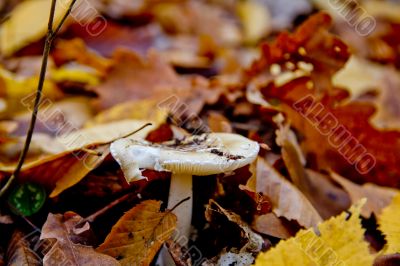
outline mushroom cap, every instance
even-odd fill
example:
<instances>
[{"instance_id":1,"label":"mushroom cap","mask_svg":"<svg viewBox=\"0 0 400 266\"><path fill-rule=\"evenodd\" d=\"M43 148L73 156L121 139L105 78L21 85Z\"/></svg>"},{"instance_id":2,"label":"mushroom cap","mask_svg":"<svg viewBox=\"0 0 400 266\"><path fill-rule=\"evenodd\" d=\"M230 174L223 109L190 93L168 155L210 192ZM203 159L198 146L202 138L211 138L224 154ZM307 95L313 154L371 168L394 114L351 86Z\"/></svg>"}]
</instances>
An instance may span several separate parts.
<instances>
[{"instance_id":1,"label":"mushroom cap","mask_svg":"<svg viewBox=\"0 0 400 266\"><path fill-rule=\"evenodd\" d=\"M121 139L112 143L110 149L113 156L120 165L128 181L132 181L143 178L140 169L150 169L160 171L170 171L177 174L199 175L200 176L229 172L253 162L256 158L259 151L259 144L240 135L228 133L211 133L197 136L193 136L180 141L171 141L158 144L152 144L148 142L128 139Z\"/></svg>"}]
</instances>

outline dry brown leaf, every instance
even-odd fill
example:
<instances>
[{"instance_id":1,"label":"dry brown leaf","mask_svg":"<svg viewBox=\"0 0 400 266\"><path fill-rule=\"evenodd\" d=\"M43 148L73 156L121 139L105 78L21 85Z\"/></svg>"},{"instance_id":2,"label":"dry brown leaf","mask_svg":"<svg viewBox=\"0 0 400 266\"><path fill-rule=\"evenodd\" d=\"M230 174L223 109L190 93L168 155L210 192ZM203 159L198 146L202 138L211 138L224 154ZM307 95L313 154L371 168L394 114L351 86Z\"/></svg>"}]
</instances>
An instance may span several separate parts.
<instances>
[{"instance_id":1,"label":"dry brown leaf","mask_svg":"<svg viewBox=\"0 0 400 266\"><path fill-rule=\"evenodd\" d=\"M302 227L309 228L315 226L322 220L319 214L306 197L293 185L282 176L268 163L263 159L259 158L257 164L257 180L256 191L265 195L269 198L273 205L273 212L279 217L284 217L289 220L297 221Z\"/></svg>"},{"instance_id":2,"label":"dry brown leaf","mask_svg":"<svg viewBox=\"0 0 400 266\"><path fill-rule=\"evenodd\" d=\"M41 265L41 260L39 256L30 248L29 243L26 239L24 239L25 235L22 231L16 230L12 235L8 248L6 256L7 258L7 265L14 266L22 265L31 266L37 266Z\"/></svg>"},{"instance_id":3,"label":"dry brown leaf","mask_svg":"<svg viewBox=\"0 0 400 266\"><path fill-rule=\"evenodd\" d=\"M119 260L122 265L149 265L160 248L163 243L170 238L176 226L177 218L171 211L160 212L161 202L153 200L147 200L134 207L123 215L113 227L103 244L98 247L97 251L107 254Z\"/></svg>"},{"instance_id":4,"label":"dry brown leaf","mask_svg":"<svg viewBox=\"0 0 400 266\"><path fill-rule=\"evenodd\" d=\"M352 203L349 196L346 191L341 188L335 184L327 175L314 171L310 169L306 169L306 172L312 187L312 203L319 213L324 220L339 214L350 207Z\"/></svg>"},{"instance_id":5,"label":"dry brown leaf","mask_svg":"<svg viewBox=\"0 0 400 266\"><path fill-rule=\"evenodd\" d=\"M229 120L226 117L219 113L215 112L210 112L208 116L208 125L212 133L213 132L223 132L232 133L232 127Z\"/></svg>"},{"instance_id":6,"label":"dry brown leaf","mask_svg":"<svg viewBox=\"0 0 400 266\"><path fill-rule=\"evenodd\" d=\"M40 239L56 239L56 242L46 254L43 259L43 266L60 265L97 265L106 266L119 265L118 261L107 255L97 252L93 247L82 244L87 240L83 233L90 230L90 226L87 222L80 227L76 227L82 220L83 218L76 214L70 212L63 215L49 213L46 221L42 229Z\"/></svg>"},{"instance_id":7,"label":"dry brown leaf","mask_svg":"<svg viewBox=\"0 0 400 266\"><path fill-rule=\"evenodd\" d=\"M275 237L282 239L286 239L292 236L290 232L285 226L279 217L278 217L273 213L266 213L268 214L261 215L256 217L252 225L252 228L258 232Z\"/></svg>"},{"instance_id":8,"label":"dry brown leaf","mask_svg":"<svg viewBox=\"0 0 400 266\"><path fill-rule=\"evenodd\" d=\"M210 36L218 43L226 45L226 46L239 44L242 38L242 35L236 21L229 16L228 12L219 6L199 1L185 1L182 3L177 5L167 3L158 5L154 9L156 18L165 29L170 32L186 34L194 34L200 36L205 35Z\"/></svg>"},{"instance_id":9,"label":"dry brown leaf","mask_svg":"<svg viewBox=\"0 0 400 266\"><path fill-rule=\"evenodd\" d=\"M277 136L276 141L281 148L282 157L291 178L293 182L308 199L324 220L325 219L338 214L350 207L350 202L346 193L329 181L329 178L314 171L305 169L306 162L294 132L289 129L289 125L280 125L276 133Z\"/></svg>"},{"instance_id":10,"label":"dry brown leaf","mask_svg":"<svg viewBox=\"0 0 400 266\"><path fill-rule=\"evenodd\" d=\"M364 198L368 199L366 203L361 210L362 215L367 218L373 213L376 215L379 215L383 209L391 203L394 196L400 192L399 190L393 188L378 186L374 184L368 183L361 185L356 184L345 178L333 172L332 172L330 176L335 181L341 185L349 195L353 204Z\"/></svg>"},{"instance_id":11,"label":"dry brown leaf","mask_svg":"<svg viewBox=\"0 0 400 266\"><path fill-rule=\"evenodd\" d=\"M183 109L189 109L193 113L198 114L207 98L213 92L207 89L208 83L206 80L197 76L193 77L183 77L178 75L169 64L168 64L157 54L154 51L149 53L148 57L145 59L134 53L127 50L119 49L113 54L113 64L110 68L105 80L102 84L93 89L99 96L97 103L101 109L112 107L116 104L134 100L149 99L155 99L160 104L164 102L164 107L170 107L174 113L182 112Z\"/></svg>"}]
</instances>

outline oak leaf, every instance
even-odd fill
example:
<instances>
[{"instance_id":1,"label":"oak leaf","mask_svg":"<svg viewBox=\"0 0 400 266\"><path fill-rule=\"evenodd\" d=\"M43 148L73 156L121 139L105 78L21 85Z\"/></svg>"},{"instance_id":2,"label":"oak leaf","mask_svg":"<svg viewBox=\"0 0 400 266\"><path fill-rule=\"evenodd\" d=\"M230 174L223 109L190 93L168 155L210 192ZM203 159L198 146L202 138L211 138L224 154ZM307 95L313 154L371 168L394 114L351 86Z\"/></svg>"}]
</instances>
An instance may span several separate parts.
<instances>
[{"instance_id":1,"label":"oak leaf","mask_svg":"<svg viewBox=\"0 0 400 266\"><path fill-rule=\"evenodd\" d=\"M378 186L374 184L368 183L361 185L356 184L345 178L335 173L331 173L331 178L342 186L346 191L349 195L353 204L364 198L368 199L366 203L361 210L361 214L366 218L370 217L371 214L379 215L384 208L390 204L392 200L400 191L395 189L386 187Z\"/></svg>"},{"instance_id":2,"label":"oak leaf","mask_svg":"<svg viewBox=\"0 0 400 266\"><path fill-rule=\"evenodd\" d=\"M153 200L147 200L134 207L123 215L113 227L111 231L102 244L96 250L118 259L121 265L149 265L160 248L163 243L170 238L176 226L177 218L170 210L160 212L161 202Z\"/></svg>"}]
</instances>

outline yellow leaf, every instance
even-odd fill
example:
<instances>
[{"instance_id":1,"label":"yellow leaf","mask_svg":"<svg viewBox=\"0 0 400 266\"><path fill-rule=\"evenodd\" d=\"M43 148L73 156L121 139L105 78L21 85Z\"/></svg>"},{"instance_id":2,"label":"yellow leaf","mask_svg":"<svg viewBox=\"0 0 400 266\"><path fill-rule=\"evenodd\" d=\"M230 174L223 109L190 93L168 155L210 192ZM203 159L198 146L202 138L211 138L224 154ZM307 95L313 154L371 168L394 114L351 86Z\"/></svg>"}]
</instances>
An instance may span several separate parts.
<instances>
[{"instance_id":1,"label":"yellow leaf","mask_svg":"<svg viewBox=\"0 0 400 266\"><path fill-rule=\"evenodd\" d=\"M118 259L122 265L149 265L163 243L170 238L176 226L177 218L171 211L160 212L161 201L147 200L136 206L123 215L113 227L103 244L96 250Z\"/></svg>"},{"instance_id":2,"label":"yellow leaf","mask_svg":"<svg viewBox=\"0 0 400 266\"><path fill-rule=\"evenodd\" d=\"M51 2L50 0L38 0L34 1L23 1L12 11L10 19L4 22L0 28L0 53L4 55L8 56L27 45L40 39L45 36L47 29L47 24ZM58 25L66 11L71 1L72 0L62 0L57 2L54 19L54 25Z\"/></svg>"},{"instance_id":3,"label":"yellow leaf","mask_svg":"<svg viewBox=\"0 0 400 266\"><path fill-rule=\"evenodd\" d=\"M262 4L255 1L239 1L237 5L237 12L240 19L243 27L244 35L245 42L251 43L255 43L261 39L268 34L271 30L271 17L268 9Z\"/></svg>"},{"instance_id":4,"label":"yellow leaf","mask_svg":"<svg viewBox=\"0 0 400 266\"><path fill-rule=\"evenodd\" d=\"M96 115L94 119L86 124L87 127L93 126L97 124L102 124L125 119L130 119L151 120L157 125L161 124L165 122L168 116L168 110L161 108L156 107L159 101L152 99L145 99L143 100L138 100L121 103L103 111Z\"/></svg>"},{"instance_id":5,"label":"yellow leaf","mask_svg":"<svg viewBox=\"0 0 400 266\"><path fill-rule=\"evenodd\" d=\"M0 117L22 111L21 106L27 108L32 106L26 106L26 96L31 95L36 91L38 82L38 76L26 77L21 77L4 69L0 67L0 83L1 93L5 93L4 94L5 105L0 108ZM52 99L56 99L61 97L61 93L52 81L46 80L44 83L43 92L43 96Z\"/></svg>"},{"instance_id":6,"label":"yellow leaf","mask_svg":"<svg viewBox=\"0 0 400 266\"><path fill-rule=\"evenodd\" d=\"M85 158L84 162L72 157L73 162L70 166L61 173L60 178L56 182L55 187L49 196L50 198L55 197L68 188L73 186L81 180L92 170L101 164L109 153L109 146L100 146L92 151L98 152L102 156L86 154L86 158Z\"/></svg>"},{"instance_id":7,"label":"yellow leaf","mask_svg":"<svg viewBox=\"0 0 400 266\"><path fill-rule=\"evenodd\" d=\"M82 68L74 68L60 67L62 68L52 70L50 74L51 74L51 79L56 82L71 81L86 84L90 86L94 86L98 84L99 84L99 73L95 73L98 71L93 71L93 69L80 67Z\"/></svg>"},{"instance_id":8,"label":"yellow leaf","mask_svg":"<svg viewBox=\"0 0 400 266\"><path fill-rule=\"evenodd\" d=\"M379 228L383 233L387 242L383 252L386 254L399 253L400 251L400 193L398 193L393 199L392 203L383 210L381 215L378 220Z\"/></svg>"},{"instance_id":9,"label":"yellow leaf","mask_svg":"<svg viewBox=\"0 0 400 266\"><path fill-rule=\"evenodd\" d=\"M348 265L357 266L372 265L374 257L369 251L368 244L364 240L364 233L359 216L365 200L363 200L349 209L349 213L345 212L318 225L318 236L312 229L302 230L294 237L286 241L281 241L278 245L267 252L259 254L255 265L261 266L264 265L274 265L278 266L283 265Z\"/></svg>"}]
</instances>

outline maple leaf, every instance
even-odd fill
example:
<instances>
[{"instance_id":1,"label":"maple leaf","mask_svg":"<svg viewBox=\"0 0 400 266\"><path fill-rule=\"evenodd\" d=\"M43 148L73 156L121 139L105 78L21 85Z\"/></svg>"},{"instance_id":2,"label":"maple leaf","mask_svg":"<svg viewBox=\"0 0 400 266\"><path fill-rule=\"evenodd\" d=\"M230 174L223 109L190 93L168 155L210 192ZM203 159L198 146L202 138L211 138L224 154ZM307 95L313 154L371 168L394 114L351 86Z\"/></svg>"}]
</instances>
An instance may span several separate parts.
<instances>
[{"instance_id":1,"label":"maple leaf","mask_svg":"<svg viewBox=\"0 0 400 266\"><path fill-rule=\"evenodd\" d=\"M313 231L313 229L303 230L297 233L295 237L288 240L279 242L277 246L266 252L259 254L256 260L255 266L270 265L278 266L285 265L334 265L338 264L349 265L372 265L374 257L369 251L367 242L364 241L364 233L359 216L363 204L362 201L350 208L349 212L345 212L318 225L318 234Z\"/></svg>"},{"instance_id":2,"label":"maple leaf","mask_svg":"<svg viewBox=\"0 0 400 266\"><path fill-rule=\"evenodd\" d=\"M102 244L96 250L118 259L121 265L149 265L163 243L170 238L176 226L177 218L171 211L160 212L161 202L153 200L146 200L125 213L113 227L111 231Z\"/></svg>"}]
</instances>

